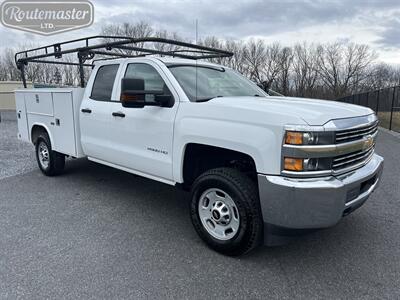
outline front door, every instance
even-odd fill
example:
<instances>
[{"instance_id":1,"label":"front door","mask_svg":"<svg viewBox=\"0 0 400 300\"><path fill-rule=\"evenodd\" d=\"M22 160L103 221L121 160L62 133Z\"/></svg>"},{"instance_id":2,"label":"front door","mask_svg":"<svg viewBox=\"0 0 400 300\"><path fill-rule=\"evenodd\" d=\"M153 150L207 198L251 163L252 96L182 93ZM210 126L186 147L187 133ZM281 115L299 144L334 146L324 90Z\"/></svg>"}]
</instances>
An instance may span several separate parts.
<instances>
[{"instance_id":1,"label":"front door","mask_svg":"<svg viewBox=\"0 0 400 300\"><path fill-rule=\"evenodd\" d=\"M151 61L140 63L127 63L123 72L123 76L130 78L144 78L145 90L152 90L163 91L164 94L172 94L175 101L173 107L168 107L146 106L142 108L123 108L120 102L111 102L111 130L110 141L114 154L113 163L137 172L167 180L172 180L172 159L174 122L179 102L178 97L167 77L158 65ZM146 95L146 100L151 101L152 95Z\"/></svg>"}]
</instances>

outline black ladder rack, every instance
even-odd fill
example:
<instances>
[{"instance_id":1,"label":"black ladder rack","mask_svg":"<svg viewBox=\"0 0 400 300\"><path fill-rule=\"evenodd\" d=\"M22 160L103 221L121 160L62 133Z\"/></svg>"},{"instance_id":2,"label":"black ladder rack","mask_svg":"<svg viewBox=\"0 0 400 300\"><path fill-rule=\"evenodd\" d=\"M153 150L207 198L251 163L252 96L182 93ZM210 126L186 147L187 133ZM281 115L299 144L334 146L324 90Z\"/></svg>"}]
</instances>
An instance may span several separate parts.
<instances>
[{"instance_id":1,"label":"black ladder rack","mask_svg":"<svg viewBox=\"0 0 400 300\"><path fill-rule=\"evenodd\" d=\"M84 71L83 67L93 67L93 63L86 63L87 60L92 60L97 55L107 56L107 59L140 57L148 55L155 55L169 56L196 60L203 59L229 57L234 56L232 52L170 39L151 37L136 38L121 36L111 36L100 35L77 39L22 51L15 54L15 62L17 67L21 72L21 76L24 87L26 88L25 66L29 63L44 63L66 65L74 65L79 66L80 78L80 86L84 88ZM57 61L65 54L70 54L77 53L77 62L61 61ZM159 44L173 46L174 50L158 50L153 46ZM135 54L126 54L126 50L131 51ZM51 56L56 60L45 60Z\"/></svg>"}]
</instances>

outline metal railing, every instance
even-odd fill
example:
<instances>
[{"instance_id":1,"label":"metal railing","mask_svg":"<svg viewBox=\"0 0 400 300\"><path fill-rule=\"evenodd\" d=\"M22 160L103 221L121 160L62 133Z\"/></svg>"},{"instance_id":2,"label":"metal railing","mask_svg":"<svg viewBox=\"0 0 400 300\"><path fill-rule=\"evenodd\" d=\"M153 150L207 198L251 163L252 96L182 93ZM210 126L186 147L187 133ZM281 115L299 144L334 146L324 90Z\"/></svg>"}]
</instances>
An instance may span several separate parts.
<instances>
[{"instance_id":1,"label":"metal railing","mask_svg":"<svg viewBox=\"0 0 400 300\"><path fill-rule=\"evenodd\" d=\"M400 86L395 86L376 90L352 95L336 99L336 101L354 104L369 107L375 111L379 119L379 126L398 132L400 132L400 101L399 96L400 90Z\"/></svg>"}]
</instances>

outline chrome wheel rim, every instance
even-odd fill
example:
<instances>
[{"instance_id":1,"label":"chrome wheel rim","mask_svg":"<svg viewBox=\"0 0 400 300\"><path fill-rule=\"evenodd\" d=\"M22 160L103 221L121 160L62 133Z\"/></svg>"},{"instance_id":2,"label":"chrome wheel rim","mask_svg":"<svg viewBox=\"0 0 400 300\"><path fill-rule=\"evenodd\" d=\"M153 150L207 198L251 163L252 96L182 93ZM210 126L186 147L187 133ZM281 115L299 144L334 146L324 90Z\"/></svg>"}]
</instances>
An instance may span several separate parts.
<instances>
[{"instance_id":1,"label":"chrome wheel rim","mask_svg":"<svg viewBox=\"0 0 400 300\"><path fill-rule=\"evenodd\" d=\"M41 141L38 146L38 156L40 165L45 169L47 169L49 165L49 150L47 146L44 142Z\"/></svg>"},{"instance_id":2,"label":"chrome wheel rim","mask_svg":"<svg viewBox=\"0 0 400 300\"><path fill-rule=\"evenodd\" d=\"M239 213L235 203L231 197L227 193L220 189L215 188L211 188L202 193L198 205L199 216L203 226L210 235L219 240L228 240L233 238L239 230L240 220Z\"/></svg>"}]
</instances>

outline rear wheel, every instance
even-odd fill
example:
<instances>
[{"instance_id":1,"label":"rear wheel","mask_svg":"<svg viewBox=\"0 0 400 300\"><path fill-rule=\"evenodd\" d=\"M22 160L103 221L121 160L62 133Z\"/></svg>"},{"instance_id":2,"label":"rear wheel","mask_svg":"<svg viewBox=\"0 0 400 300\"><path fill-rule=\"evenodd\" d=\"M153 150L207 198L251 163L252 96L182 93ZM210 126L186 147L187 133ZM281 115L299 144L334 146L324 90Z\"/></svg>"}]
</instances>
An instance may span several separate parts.
<instances>
[{"instance_id":1,"label":"rear wheel","mask_svg":"<svg viewBox=\"0 0 400 300\"><path fill-rule=\"evenodd\" d=\"M211 169L198 177L193 185L191 198L191 216L193 225L200 237L206 242L208 246L217 251L227 255L235 256L244 254L259 245L262 237L263 225L260 207L258 197L258 191L256 185L252 182L248 176L234 169L226 168Z\"/></svg>"},{"instance_id":2,"label":"rear wheel","mask_svg":"<svg viewBox=\"0 0 400 300\"><path fill-rule=\"evenodd\" d=\"M41 133L38 137L35 145L37 162L40 169L46 176L52 176L60 174L63 172L65 164L65 156L62 154L52 150L51 145L50 139L46 133Z\"/></svg>"}]
</instances>

